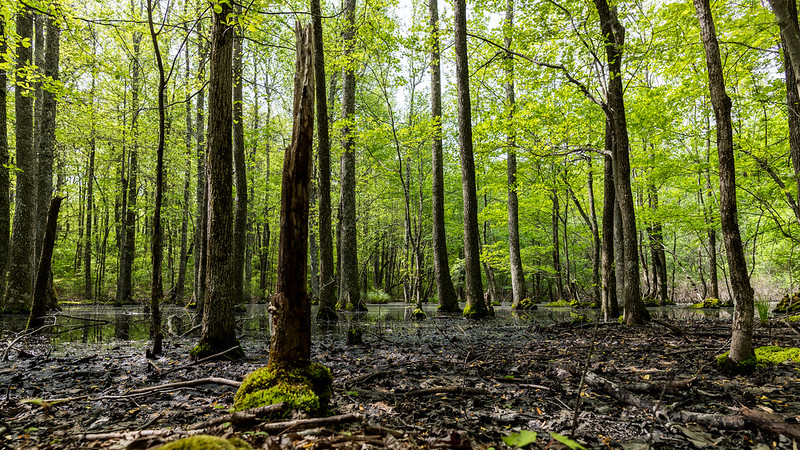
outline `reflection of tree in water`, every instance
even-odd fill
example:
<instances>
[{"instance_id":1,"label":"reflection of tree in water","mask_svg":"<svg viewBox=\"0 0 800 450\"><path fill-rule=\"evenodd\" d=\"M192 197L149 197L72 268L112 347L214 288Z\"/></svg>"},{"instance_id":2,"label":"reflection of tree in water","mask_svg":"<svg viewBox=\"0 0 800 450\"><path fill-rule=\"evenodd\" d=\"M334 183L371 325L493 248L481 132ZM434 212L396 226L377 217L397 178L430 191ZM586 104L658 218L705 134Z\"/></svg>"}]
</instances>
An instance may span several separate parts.
<instances>
[{"instance_id":1,"label":"reflection of tree in water","mask_svg":"<svg viewBox=\"0 0 800 450\"><path fill-rule=\"evenodd\" d=\"M119 313L115 315L114 326L115 334L115 338L119 340L129 340L130 332L130 315L123 313Z\"/></svg>"}]
</instances>

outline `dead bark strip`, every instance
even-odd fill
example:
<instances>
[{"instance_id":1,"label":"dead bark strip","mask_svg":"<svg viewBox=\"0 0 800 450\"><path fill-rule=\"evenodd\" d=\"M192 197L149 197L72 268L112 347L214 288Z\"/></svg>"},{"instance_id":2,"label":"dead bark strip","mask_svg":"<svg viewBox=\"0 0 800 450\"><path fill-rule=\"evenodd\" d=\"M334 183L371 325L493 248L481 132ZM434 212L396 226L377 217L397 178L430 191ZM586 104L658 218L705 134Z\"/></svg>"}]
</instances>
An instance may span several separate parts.
<instances>
[{"instance_id":1,"label":"dead bark strip","mask_svg":"<svg viewBox=\"0 0 800 450\"><path fill-rule=\"evenodd\" d=\"M238 388L242 383L238 381L216 377L207 377L198 379L179 382L169 383L163 385L153 386L133 390L128 392L127 394L134 395L142 394L167 389L171 389L187 387L193 387L206 384L218 384L230 386Z\"/></svg>"},{"instance_id":2,"label":"dead bark strip","mask_svg":"<svg viewBox=\"0 0 800 450\"><path fill-rule=\"evenodd\" d=\"M219 425L228 422L233 424L258 420L260 418L278 412L286 411L286 402L281 402L276 404L250 409L225 415L202 422L191 425L186 429L191 430L195 430L204 429Z\"/></svg>"},{"instance_id":3,"label":"dead bark strip","mask_svg":"<svg viewBox=\"0 0 800 450\"><path fill-rule=\"evenodd\" d=\"M358 414L347 414L323 418L303 419L293 420L281 422L265 423L258 426L258 430L270 433L282 433L289 430L297 431L298 430L323 427L333 425L354 422L361 420L362 416Z\"/></svg>"}]
</instances>

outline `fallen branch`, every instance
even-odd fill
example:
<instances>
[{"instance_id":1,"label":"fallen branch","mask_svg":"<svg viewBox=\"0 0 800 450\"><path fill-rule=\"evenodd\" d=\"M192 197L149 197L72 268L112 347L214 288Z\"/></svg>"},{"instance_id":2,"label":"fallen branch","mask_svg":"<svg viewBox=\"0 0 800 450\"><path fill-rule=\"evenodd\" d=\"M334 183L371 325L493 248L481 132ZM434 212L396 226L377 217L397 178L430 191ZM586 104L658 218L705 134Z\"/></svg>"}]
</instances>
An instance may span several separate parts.
<instances>
[{"instance_id":1,"label":"fallen branch","mask_svg":"<svg viewBox=\"0 0 800 450\"><path fill-rule=\"evenodd\" d=\"M166 428L162 429L156 429L135 431L86 434L81 434L69 436L66 439L70 441L90 441L113 440L123 440L130 441L141 438L148 437L156 437L172 435L176 435L189 436L202 433L202 430L185 431L172 428Z\"/></svg>"},{"instance_id":2,"label":"fallen branch","mask_svg":"<svg viewBox=\"0 0 800 450\"><path fill-rule=\"evenodd\" d=\"M437 387L421 389L407 392L404 395L408 397L415 397L432 395L444 393L452 393L462 395L488 395L490 392L484 389L455 386L447 386L445 387Z\"/></svg>"},{"instance_id":3,"label":"fallen branch","mask_svg":"<svg viewBox=\"0 0 800 450\"><path fill-rule=\"evenodd\" d=\"M333 425L359 421L362 417L358 414L346 414L323 418L301 419L281 422L265 423L258 426L258 430L274 434L281 433L290 430L298 430L323 427Z\"/></svg>"},{"instance_id":4,"label":"fallen branch","mask_svg":"<svg viewBox=\"0 0 800 450\"><path fill-rule=\"evenodd\" d=\"M743 416L751 423L760 428L794 439L800 439L800 426L794 424L788 423L782 418L776 415L761 411L750 409L744 406L740 408Z\"/></svg>"},{"instance_id":5,"label":"fallen branch","mask_svg":"<svg viewBox=\"0 0 800 450\"><path fill-rule=\"evenodd\" d=\"M541 385L530 383L529 380L518 378L494 377L493 380L500 383L515 384L521 387L537 389L546 390L551 390L549 387Z\"/></svg>"},{"instance_id":6,"label":"fallen branch","mask_svg":"<svg viewBox=\"0 0 800 450\"><path fill-rule=\"evenodd\" d=\"M228 422L233 423L239 423L258 420L260 418L278 412L286 411L287 407L285 401L275 404L256 408L252 408L244 411L236 412L190 425L187 430L195 430L208 428Z\"/></svg>"},{"instance_id":7,"label":"fallen branch","mask_svg":"<svg viewBox=\"0 0 800 450\"><path fill-rule=\"evenodd\" d=\"M167 389L190 387L207 384L216 384L232 386L238 388L242 383L238 381L216 377L208 377L199 379L163 384L164 385L153 386L131 390L126 393L128 395L137 395Z\"/></svg>"}]
</instances>

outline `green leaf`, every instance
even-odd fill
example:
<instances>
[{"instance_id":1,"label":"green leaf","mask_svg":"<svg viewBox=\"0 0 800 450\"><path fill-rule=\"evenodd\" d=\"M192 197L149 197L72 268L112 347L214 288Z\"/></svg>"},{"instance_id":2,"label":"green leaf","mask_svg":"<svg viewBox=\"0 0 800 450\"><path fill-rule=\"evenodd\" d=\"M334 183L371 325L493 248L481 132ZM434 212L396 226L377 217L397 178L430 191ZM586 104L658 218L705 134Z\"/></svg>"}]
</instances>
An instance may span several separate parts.
<instances>
[{"instance_id":1,"label":"green leaf","mask_svg":"<svg viewBox=\"0 0 800 450\"><path fill-rule=\"evenodd\" d=\"M502 437L503 440L507 445L515 447L523 447L531 444L536 442L538 434L534 432L527 430L522 430L517 433L513 433L508 436Z\"/></svg>"},{"instance_id":2,"label":"green leaf","mask_svg":"<svg viewBox=\"0 0 800 450\"><path fill-rule=\"evenodd\" d=\"M216 14L220 14L222 11L222 6L218 3L217 3L213 5L213 10Z\"/></svg>"},{"instance_id":3,"label":"green leaf","mask_svg":"<svg viewBox=\"0 0 800 450\"><path fill-rule=\"evenodd\" d=\"M586 448L577 442L565 436L561 435L557 433L551 432L550 434L552 438L561 443L574 450L586 450Z\"/></svg>"}]
</instances>

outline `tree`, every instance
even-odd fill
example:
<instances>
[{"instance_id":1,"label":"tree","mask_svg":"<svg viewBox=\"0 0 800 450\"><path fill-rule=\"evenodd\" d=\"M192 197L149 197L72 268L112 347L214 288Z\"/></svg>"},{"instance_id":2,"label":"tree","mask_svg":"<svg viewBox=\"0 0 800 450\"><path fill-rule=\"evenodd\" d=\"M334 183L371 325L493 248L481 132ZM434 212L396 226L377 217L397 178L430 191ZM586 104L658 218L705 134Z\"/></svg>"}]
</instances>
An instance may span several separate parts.
<instances>
[{"instance_id":1,"label":"tree","mask_svg":"<svg viewBox=\"0 0 800 450\"><path fill-rule=\"evenodd\" d=\"M461 312L450 273L445 228L444 185L442 138L441 72L439 40L439 25L438 0L428 0L429 10L429 25L431 29L431 114L434 124L432 143L432 240L433 260L439 306L439 310L445 312Z\"/></svg>"},{"instance_id":2,"label":"tree","mask_svg":"<svg viewBox=\"0 0 800 450\"><path fill-rule=\"evenodd\" d=\"M319 308L317 314L317 321L337 321L335 292L336 286L334 277L333 244L331 218L331 195L330 176L331 172L330 155L330 143L328 119L328 107L326 95L326 79L320 0L311 0L312 25L314 42L314 60L316 99L318 193L319 203L318 219L319 229Z\"/></svg>"},{"instance_id":3,"label":"tree","mask_svg":"<svg viewBox=\"0 0 800 450\"><path fill-rule=\"evenodd\" d=\"M202 317L204 308L207 253L207 227L208 211L207 207L208 179L206 170L205 133L205 119L204 114L205 90L202 86L197 94L196 105L196 114L195 121L197 178L196 193L196 219L194 240L195 244L194 273L194 297L198 320ZM197 50L199 62L198 77L203 87L206 53L206 49L202 35L202 21L198 21L198 29Z\"/></svg>"},{"instance_id":4,"label":"tree","mask_svg":"<svg viewBox=\"0 0 800 450\"><path fill-rule=\"evenodd\" d=\"M56 196L51 199L49 207L41 253L37 270L32 307L26 329L29 330L36 330L44 325L43 319L46 311L48 294L51 275L51 270L52 256L56 238L57 230L57 220L61 204L64 197Z\"/></svg>"},{"instance_id":5,"label":"tree","mask_svg":"<svg viewBox=\"0 0 800 450\"><path fill-rule=\"evenodd\" d=\"M233 183L232 176L232 57L234 35L229 18L233 16L232 6L225 1L214 5L212 20L209 89L209 110L206 155L208 180L207 257L202 326L199 342L192 352L193 358L200 358L236 348L225 355L230 358L241 357L243 353L235 333L233 286L234 267L230 252L233 237L232 196Z\"/></svg>"},{"instance_id":6,"label":"tree","mask_svg":"<svg viewBox=\"0 0 800 450\"><path fill-rule=\"evenodd\" d=\"M165 93L167 80L162 56L158 40L159 32L156 31L153 16L153 0L147 0L147 11L149 28L159 76L158 89L158 132L155 197L152 228L151 249L152 272L151 283L151 336L153 340L152 355L158 355L162 353L162 339L160 303L163 298L163 281L162 276L163 252L162 209L164 182L164 159L166 126L165 121L166 110L165 103Z\"/></svg>"},{"instance_id":7,"label":"tree","mask_svg":"<svg viewBox=\"0 0 800 450\"><path fill-rule=\"evenodd\" d=\"M505 87L508 112L507 151L508 208L509 258L511 277L513 306L519 305L520 301L526 297L525 281L519 239L519 222L517 188L517 162L516 139L513 121L514 116L515 100L513 61L513 55L506 54L506 76ZM504 28L506 33L504 45L507 49L511 49L514 20L514 0L507 0L506 13Z\"/></svg>"},{"instance_id":8,"label":"tree","mask_svg":"<svg viewBox=\"0 0 800 450\"><path fill-rule=\"evenodd\" d=\"M15 98L16 130L16 165L19 170L17 174L13 231L10 249L10 259L7 283L4 299L3 311L8 314L28 313L32 304L34 247L36 210L36 157L33 146L33 98L27 88L28 82L25 75L31 62L31 46L20 45L17 49L17 62ZM31 40L33 28L33 15L30 8L24 7L16 15L16 31L20 38Z\"/></svg>"},{"instance_id":9,"label":"tree","mask_svg":"<svg viewBox=\"0 0 800 450\"><path fill-rule=\"evenodd\" d=\"M730 273L731 286L735 302L732 325L732 338L727 360L735 367L752 370L756 364L741 364L755 358L752 338L753 334L754 292L751 286L738 223L738 209L736 195L736 169L733 147L733 134L731 116L731 101L726 92L723 71L713 18L708 0L694 0L706 56L711 100L714 110L717 128L717 142L720 190L720 212L721 224Z\"/></svg>"},{"instance_id":10,"label":"tree","mask_svg":"<svg viewBox=\"0 0 800 450\"><path fill-rule=\"evenodd\" d=\"M355 0L345 0L345 28L342 34L344 42L344 57L347 62L343 69L342 104L342 118L345 123L342 129L342 151L340 171L341 193L341 218L340 222L341 230L341 246L340 255L341 261L339 295L339 308L357 311L367 310L361 301L358 268L358 257L356 215L356 209L355 122L355 72L351 58L355 45Z\"/></svg>"},{"instance_id":11,"label":"tree","mask_svg":"<svg viewBox=\"0 0 800 450\"><path fill-rule=\"evenodd\" d=\"M233 300L236 305L244 302L244 273L247 233L247 215L248 201L244 135L243 100L243 67L242 42L244 38L244 32L241 26L236 26L237 31L234 43L233 78L234 76L233 97L233 152L235 179L235 193L236 197L234 219L234 229L232 258L233 270ZM237 5L237 14L241 14L241 5Z\"/></svg>"},{"instance_id":12,"label":"tree","mask_svg":"<svg viewBox=\"0 0 800 450\"><path fill-rule=\"evenodd\" d=\"M269 367L305 367L310 364L311 348L311 332L310 328L311 306L307 291L307 277L310 183L312 178L315 82L314 57L311 25L301 30L298 24L297 29L297 55L294 88L292 142L285 152L281 190L280 233L278 254L277 291L271 300L273 324L270 346Z\"/></svg>"},{"instance_id":13,"label":"tree","mask_svg":"<svg viewBox=\"0 0 800 450\"><path fill-rule=\"evenodd\" d=\"M4 292L6 271L8 266L10 225L10 183L8 166L9 162L8 134L7 123L7 75L6 68L8 51L5 16L0 13L0 292ZM6 305L0 303L0 314Z\"/></svg>"},{"instance_id":14,"label":"tree","mask_svg":"<svg viewBox=\"0 0 800 450\"><path fill-rule=\"evenodd\" d=\"M624 321L629 324L639 324L650 319L641 297L636 222L630 175L630 152L623 94L622 74L621 70L625 32L617 17L616 7L610 8L606 0L594 0L600 20L600 27L605 40L605 47L609 76L607 97L606 114L610 115L614 142L613 154L615 195L620 208L624 250L624 294Z\"/></svg>"},{"instance_id":15,"label":"tree","mask_svg":"<svg viewBox=\"0 0 800 450\"><path fill-rule=\"evenodd\" d=\"M469 85L469 73L466 38L466 0L455 0L454 17L455 50L456 54L456 76L457 80L459 145L461 166L464 219L464 255L466 304L463 315L472 318L482 318L488 316L489 312L483 299L480 258L479 235L477 215L478 209L472 135L472 118Z\"/></svg>"}]
</instances>

